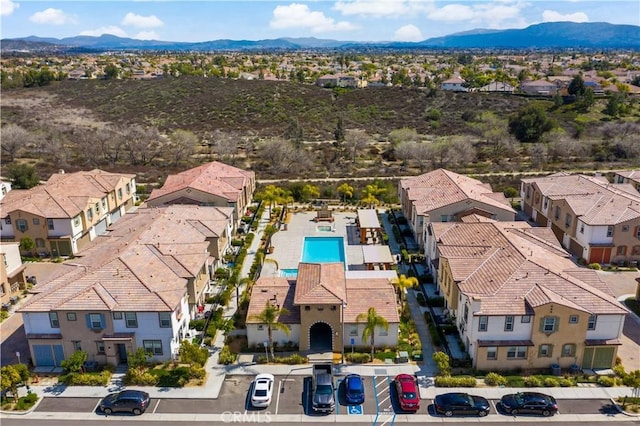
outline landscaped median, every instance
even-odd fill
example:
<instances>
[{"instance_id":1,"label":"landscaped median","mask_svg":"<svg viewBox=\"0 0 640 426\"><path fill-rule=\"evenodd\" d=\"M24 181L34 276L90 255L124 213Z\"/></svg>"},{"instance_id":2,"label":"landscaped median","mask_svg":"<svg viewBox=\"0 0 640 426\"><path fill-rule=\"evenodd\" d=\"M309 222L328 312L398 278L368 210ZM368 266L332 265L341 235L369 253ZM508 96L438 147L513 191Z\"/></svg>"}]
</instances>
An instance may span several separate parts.
<instances>
[{"instance_id":1,"label":"landscaped median","mask_svg":"<svg viewBox=\"0 0 640 426\"><path fill-rule=\"evenodd\" d=\"M33 380L27 366L23 364L4 365L0 370L1 380L0 386L2 390L1 403L0 401L2 411L17 412L27 412L35 405L39 398L36 394L31 392L28 384ZM19 397L19 388L26 385L27 391L27 395Z\"/></svg>"}]
</instances>

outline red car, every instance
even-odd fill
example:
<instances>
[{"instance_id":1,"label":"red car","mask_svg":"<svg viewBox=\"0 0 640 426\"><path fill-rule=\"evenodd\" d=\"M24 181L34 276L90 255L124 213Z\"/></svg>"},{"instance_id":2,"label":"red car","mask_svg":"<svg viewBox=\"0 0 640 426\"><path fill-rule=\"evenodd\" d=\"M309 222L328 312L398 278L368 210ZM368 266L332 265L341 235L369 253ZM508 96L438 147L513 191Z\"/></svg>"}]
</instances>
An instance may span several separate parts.
<instances>
[{"instance_id":1,"label":"red car","mask_svg":"<svg viewBox=\"0 0 640 426\"><path fill-rule=\"evenodd\" d=\"M416 380L414 376L407 374L400 374L396 376L394 381L398 396L400 406L403 411L411 411L415 412L419 410L420 400Z\"/></svg>"}]
</instances>

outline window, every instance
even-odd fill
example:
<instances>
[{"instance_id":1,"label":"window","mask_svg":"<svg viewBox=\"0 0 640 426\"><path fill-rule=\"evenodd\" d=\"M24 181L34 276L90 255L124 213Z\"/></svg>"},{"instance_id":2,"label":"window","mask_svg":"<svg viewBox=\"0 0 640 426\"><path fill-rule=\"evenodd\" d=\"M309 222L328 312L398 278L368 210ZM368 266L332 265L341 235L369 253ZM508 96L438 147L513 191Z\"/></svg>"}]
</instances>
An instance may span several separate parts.
<instances>
[{"instance_id":1,"label":"window","mask_svg":"<svg viewBox=\"0 0 640 426\"><path fill-rule=\"evenodd\" d=\"M448 222L448 215L441 215L441 222Z\"/></svg>"},{"instance_id":2,"label":"window","mask_svg":"<svg viewBox=\"0 0 640 426\"><path fill-rule=\"evenodd\" d=\"M570 315L569 319L569 323L572 324L577 324L578 322L578 316L576 315Z\"/></svg>"},{"instance_id":3,"label":"window","mask_svg":"<svg viewBox=\"0 0 640 426\"><path fill-rule=\"evenodd\" d=\"M478 331L482 331L483 332L488 330L488 316L480 316L479 318L479 322Z\"/></svg>"},{"instance_id":4,"label":"window","mask_svg":"<svg viewBox=\"0 0 640 426\"><path fill-rule=\"evenodd\" d=\"M163 355L162 345L162 341L160 340L143 340L143 342L144 350L148 353L152 354L153 355Z\"/></svg>"},{"instance_id":5,"label":"window","mask_svg":"<svg viewBox=\"0 0 640 426\"><path fill-rule=\"evenodd\" d=\"M54 230L54 223L53 219L47 219L47 224L48 230ZM78 216L78 220L79 222L79 218Z\"/></svg>"},{"instance_id":6,"label":"window","mask_svg":"<svg viewBox=\"0 0 640 426\"><path fill-rule=\"evenodd\" d=\"M257 327L258 332L259 331L263 331L264 330L264 326L263 324L259 324Z\"/></svg>"},{"instance_id":7,"label":"window","mask_svg":"<svg viewBox=\"0 0 640 426\"><path fill-rule=\"evenodd\" d=\"M521 318L521 323L530 323L531 321L531 316L529 315L523 315Z\"/></svg>"},{"instance_id":8,"label":"window","mask_svg":"<svg viewBox=\"0 0 640 426\"><path fill-rule=\"evenodd\" d=\"M618 246L617 249L617 254L618 256L622 256L626 255L627 247L625 246Z\"/></svg>"},{"instance_id":9,"label":"window","mask_svg":"<svg viewBox=\"0 0 640 426\"><path fill-rule=\"evenodd\" d=\"M635 228L635 233L636 238L640 239L640 226L639 226Z\"/></svg>"},{"instance_id":10,"label":"window","mask_svg":"<svg viewBox=\"0 0 640 426\"><path fill-rule=\"evenodd\" d=\"M122 189L123 188L119 188L117 192L118 196L118 199L122 199L123 194Z\"/></svg>"},{"instance_id":11,"label":"window","mask_svg":"<svg viewBox=\"0 0 640 426\"><path fill-rule=\"evenodd\" d=\"M74 312L69 312L66 314L68 322L69 321L76 321L77 319L76 313Z\"/></svg>"},{"instance_id":12,"label":"window","mask_svg":"<svg viewBox=\"0 0 640 426\"><path fill-rule=\"evenodd\" d=\"M130 183L126 183L125 187L127 194L130 194L131 190Z\"/></svg>"},{"instance_id":13,"label":"window","mask_svg":"<svg viewBox=\"0 0 640 426\"><path fill-rule=\"evenodd\" d=\"M380 327L379 330L379 336L388 336L388 330L382 327Z\"/></svg>"},{"instance_id":14,"label":"window","mask_svg":"<svg viewBox=\"0 0 640 426\"><path fill-rule=\"evenodd\" d=\"M137 328L138 326L136 313L134 312L125 312L125 316L126 326L128 328Z\"/></svg>"},{"instance_id":15,"label":"window","mask_svg":"<svg viewBox=\"0 0 640 426\"><path fill-rule=\"evenodd\" d=\"M562 348L562 356L565 357L571 357L575 356L576 350L576 345L574 344L564 344Z\"/></svg>"},{"instance_id":16,"label":"window","mask_svg":"<svg viewBox=\"0 0 640 426\"><path fill-rule=\"evenodd\" d=\"M107 209L106 199L102 199L102 209L105 210Z\"/></svg>"},{"instance_id":17,"label":"window","mask_svg":"<svg viewBox=\"0 0 640 426\"><path fill-rule=\"evenodd\" d=\"M548 199L549 198L545 197L543 199L543 208L546 210L548 206Z\"/></svg>"},{"instance_id":18,"label":"window","mask_svg":"<svg viewBox=\"0 0 640 426\"><path fill-rule=\"evenodd\" d=\"M612 226L607 226L607 237L613 237L614 229L614 227Z\"/></svg>"},{"instance_id":19,"label":"window","mask_svg":"<svg viewBox=\"0 0 640 426\"><path fill-rule=\"evenodd\" d=\"M358 334L358 326L356 325L350 325L349 328L349 336L357 336Z\"/></svg>"},{"instance_id":20,"label":"window","mask_svg":"<svg viewBox=\"0 0 640 426\"><path fill-rule=\"evenodd\" d=\"M568 212L565 216L565 227L570 227L571 225L572 219L570 214Z\"/></svg>"},{"instance_id":21,"label":"window","mask_svg":"<svg viewBox=\"0 0 640 426\"><path fill-rule=\"evenodd\" d=\"M44 239L40 238L36 238L35 241L37 249L38 248L43 248L45 247L45 243Z\"/></svg>"},{"instance_id":22,"label":"window","mask_svg":"<svg viewBox=\"0 0 640 426\"><path fill-rule=\"evenodd\" d=\"M468 322L469 312L469 306L465 304L464 309L464 321L467 322Z\"/></svg>"},{"instance_id":23,"label":"window","mask_svg":"<svg viewBox=\"0 0 640 426\"><path fill-rule=\"evenodd\" d=\"M74 226L76 226L76 227L80 225L80 217L78 216L77 215L74 219ZM48 229L52 229L51 227Z\"/></svg>"},{"instance_id":24,"label":"window","mask_svg":"<svg viewBox=\"0 0 640 426\"><path fill-rule=\"evenodd\" d=\"M103 354L105 353L105 349L104 342L102 341L96 341L96 346L97 354Z\"/></svg>"},{"instance_id":25,"label":"window","mask_svg":"<svg viewBox=\"0 0 640 426\"><path fill-rule=\"evenodd\" d=\"M159 312L159 324L161 328L171 328L172 324L171 317L171 313L169 312Z\"/></svg>"},{"instance_id":26,"label":"window","mask_svg":"<svg viewBox=\"0 0 640 426\"><path fill-rule=\"evenodd\" d=\"M311 309L312 308L308 305L305 305L304 309L306 310L304 311L310 311Z\"/></svg>"},{"instance_id":27,"label":"window","mask_svg":"<svg viewBox=\"0 0 640 426\"><path fill-rule=\"evenodd\" d=\"M94 313L92 313L87 315L87 325L89 329L96 330L100 330L105 328L104 325L104 318L102 314Z\"/></svg>"},{"instance_id":28,"label":"window","mask_svg":"<svg viewBox=\"0 0 640 426\"><path fill-rule=\"evenodd\" d=\"M636 245L632 247L632 255L640 255L640 245Z\"/></svg>"},{"instance_id":29,"label":"window","mask_svg":"<svg viewBox=\"0 0 640 426\"><path fill-rule=\"evenodd\" d=\"M629 226L627 225L623 225L622 228L622 232L628 232L629 230Z\"/></svg>"},{"instance_id":30,"label":"window","mask_svg":"<svg viewBox=\"0 0 640 426\"><path fill-rule=\"evenodd\" d=\"M551 357L552 355L552 345L548 344L541 344L539 348L538 357L540 358Z\"/></svg>"},{"instance_id":31,"label":"window","mask_svg":"<svg viewBox=\"0 0 640 426\"><path fill-rule=\"evenodd\" d=\"M530 198L531 192L531 187L527 187L526 190L526 198Z\"/></svg>"},{"instance_id":32,"label":"window","mask_svg":"<svg viewBox=\"0 0 640 426\"><path fill-rule=\"evenodd\" d=\"M17 229L22 232L26 232L28 229L28 225L26 220L22 219L17 219L16 222Z\"/></svg>"},{"instance_id":33,"label":"window","mask_svg":"<svg viewBox=\"0 0 640 426\"><path fill-rule=\"evenodd\" d=\"M554 216L557 221L560 217L560 207L558 206L556 206L554 210L555 212Z\"/></svg>"},{"instance_id":34,"label":"window","mask_svg":"<svg viewBox=\"0 0 640 426\"><path fill-rule=\"evenodd\" d=\"M74 351L82 351L82 348L81 341L72 341L73 347L74 347Z\"/></svg>"},{"instance_id":35,"label":"window","mask_svg":"<svg viewBox=\"0 0 640 426\"><path fill-rule=\"evenodd\" d=\"M496 360L497 358L497 347L487 347L487 360Z\"/></svg>"},{"instance_id":36,"label":"window","mask_svg":"<svg viewBox=\"0 0 640 426\"><path fill-rule=\"evenodd\" d=\"M5 224L11 224L11 219L12 218L9 217L5 218Z\"/></svg>"},{"instance_id":37,"label":"window","mask_svg":"<svg viewBox=\"0 0 640 426\"><path fill-rule=\"evenodd\" d=\"M507 331L513 331L514 323L514 316L509 315L505 317L505 321L504 330Z\"/></svg>"},{"instance_id":38,"label":"window","mask_svg":"<svg viewBox=\"0 0 640 426\"><path fill-rule=\"evenodd\" d=\"M597 321L597 317L595 315L591 315L588 320L588 330L595 330Z\"/></svg>"},{"instance_id":39,"label":"window","mask_svg":"<svg viewBox=\"0 0 640 426\"><path fill-rule=\"evenodd\" d=\"M50 324L52 328L59 328L59 322L57 312L50 312L49 315Z\"/></svg>"},{"instance_id":40,"label":"window","mask_svg":"<svg viewBox=\"0 0 640 426\"><path fill-rule=\"evenodd\" d=\"M540 331L547 334L557 331L557 327L558 323L557 321L557 317L552 316L548 316L541 319L541 329Z\"/></svg>"},{"instance_id":41,"label":"window","mask_svg":"<svg viewBox=\"0 0 640 426\"><path fill-rule=\"evenodd\" d=\"M507 359L525 359L527 354L527 348L523 346L515 346L511 347L508 347L507 352Z\"/></svg>"},{"instance_id":42,"label":"window","mask_svg":"<svg viewBox=\"0 0 640 426\"><path fill-rule=\"evenodd\" d=\"M100 210L100 207L99 203L95 203L95 208L96 214L99 214Z\"/></svg>"},{"instance_id":43,"label":"window","mask_svg":"<svg viewBox=\"0 0 640 426\"><path fill-rule=\"evenodd\" d=\"M39 225L40 223L40 222L39 218L33 218L32 221L33 225Z\"/></svg>"},{"instance_id":44,"label":"window","mask_svg":"<svg viewBox=\"0 0 640 426\"><path fill-rule=\"evenodd\" d=\"M113 312L113 314L112 315L114 320L122 320L123 318L123 313L121 312Z\"/></svg>"}]
</instances>

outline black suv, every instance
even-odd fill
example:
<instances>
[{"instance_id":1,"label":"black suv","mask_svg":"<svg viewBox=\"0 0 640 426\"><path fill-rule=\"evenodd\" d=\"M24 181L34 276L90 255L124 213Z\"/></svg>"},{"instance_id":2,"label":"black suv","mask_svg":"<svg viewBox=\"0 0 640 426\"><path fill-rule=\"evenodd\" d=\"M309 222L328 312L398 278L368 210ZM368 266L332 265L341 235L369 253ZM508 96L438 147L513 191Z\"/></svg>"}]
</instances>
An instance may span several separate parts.
<instances>
[{"instance_id":1,"label":"black suv","mask_svg":"<svg viewBox=\"0 0 640 426\"><path fill-rule=\"evenodd\" d=\"M142 414L148 407L150 403L150 398L147 392L136 390L127 390L117 393L113 393L108 395L100 402L99 407L101 411L108 415L114 412L130 412L136 415Z\"/></svg>"},{"instance_id":2,"label":"black suv","mask_svg":"<svg viewBox=\"0 0 640 426\"><path fill-rule=\"evenodd\" d=\"M510 414L515 415L520 413L535 414L540 414L546 417L557 413L558 407L555 398L545 394L534 392L521 392L517 393L504 395L501 399L499 404L504 411Z\"/></svg>"}]
</instances>

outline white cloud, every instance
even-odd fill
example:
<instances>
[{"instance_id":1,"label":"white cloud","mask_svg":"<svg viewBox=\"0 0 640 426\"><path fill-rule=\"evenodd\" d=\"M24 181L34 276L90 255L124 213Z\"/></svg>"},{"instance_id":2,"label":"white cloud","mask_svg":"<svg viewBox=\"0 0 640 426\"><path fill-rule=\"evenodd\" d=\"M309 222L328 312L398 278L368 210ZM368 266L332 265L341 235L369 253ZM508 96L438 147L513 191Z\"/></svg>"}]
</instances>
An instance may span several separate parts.
<instances>
[{"instance_id":1,"label":"white cloud","mask_svg":"<svg viewBox=\"0 0 640 426\"><path fill-rule=\"evenodd\" d=\"M121 25L128 26L132 26L138 28L154 28L161 27L165 24L161 20L154 15L146 16L138 15L130 12L125 15L121 22Z\"/></svg>"},{"instance_id":2,"label":"white cloud","mask_svg":"<svg viewBox=\"0 0 640 426\"><path fill-rule=\"evenodd\" d=\"M472 7L467 5L455 4L451 4L445 6L441 8L436 9L428 14L428 18L433 20L449 22L454 21L465 21L474 19L474 11Z\"/></svg>"},{"instance_id":3,"label":"white cloud","mask_svg":"<svg viewBox=\"0 0 640 426\"><path fill-rule=\"evenodd\" d=\"M132 37L132 38L140 40L157 40L160 38L158 34L154 31L141 31Z\"/></svg>"},{"instance_id":4,"label":"white cloud","mask_svg":"<svg viewBox=\"0 0 640 426\"><path fill-rule=\"evenodd\" d=\"M20 7L19 3L15 3L10 0L0 0L0 15L3 16L7 16L11 15L14 11Z\"/></svg>"},{"instance_id":5,"label":"white cloud","mask_svg":"<svg viewBox=\"0 0 640 426\"><path fill-rule=\"evenodd\" d=\"M427 1L423 0L339 0L334 4L333 9L339 11L344 15L359 15L396 17L413 14L426 11L432 8L432 0Z\"/></svg>"},{"instance_id":6,"label":"white cloud","mask_svg":"<svg viewBox=\"0 0 640 426\"><path fill-rule=\"evenodd\" d=\"M74 17L66 14L60 9L49 8L47 9L36 13L29 17L30 21L37 24L64 25L76 22Z\"/></svg>"},{"instance_id":7,"label":"white cloud","mask_svg":"<svg viewBox=\"0 0 640 426\"><path fill-rule=\"evenodd\" d=\"M395 31L394 36L394 40L401 41L422 41L424 38L419 28L413 25L409 24L401 27Z\"/></svg>"},{"instance_id":8,"label":"white cloud","mask_svg":"<svg viewBox=\"0 0 640 426\"><path fill-rule=\"evenodd\" d=\"M557 22L561 21L580 22L588 22L589 20L588 16L582 12L578 12L564 15L558 12L550 10L545 10L542 15L543 22Z\"/></svg>"},{"instance_id":9,"label":"white cloud","mask_svg":"<svg viewBox=\"0 0 640 426\"><path fill-rule=\"evenodd\" d=\"M129 37L125 31L120 28L116 26L107 26L92 30L87 30L80 32L80 35L91 36L95 36L97 37L105 34L114 35L120 37Z\"/></svg>"},{"instance_id":10,"label":"white cloud","mask_svg":"<svg viewBox=\"0 0 640 426\"><path fill-rule=\"evenodd\" d=\"M325 16L323 12L311 11L307 5L301 4L293 3L287 6L277 6L273 11L273 17L270 23L270 27L276 29L299 28L307 28L314 32L319 33L337 31L348 31L358 28L351 23L344 21L337 22L332 18Z\"/></svg>"},{"instance_id":11,"label":"white cloud","mask_svg":"<svg viewBox=\"0 0 640 426\"><path fill-rule=\"evenodd\" d=\"M492 2L482 3L458 4L451 4L438 8L433 8L427 12L427 17L432 20L444 22L466 21L479 27L494 28L502 28L506 27L510 28L523 27L527 25L524 19L521 15L521 11L529 4L520 1L502 0Z\"/></svg>"}]
</instances>

